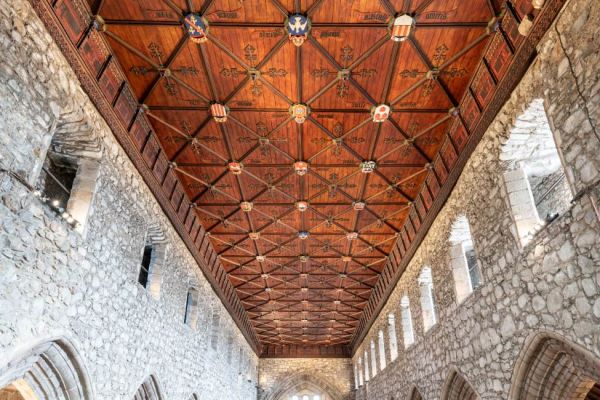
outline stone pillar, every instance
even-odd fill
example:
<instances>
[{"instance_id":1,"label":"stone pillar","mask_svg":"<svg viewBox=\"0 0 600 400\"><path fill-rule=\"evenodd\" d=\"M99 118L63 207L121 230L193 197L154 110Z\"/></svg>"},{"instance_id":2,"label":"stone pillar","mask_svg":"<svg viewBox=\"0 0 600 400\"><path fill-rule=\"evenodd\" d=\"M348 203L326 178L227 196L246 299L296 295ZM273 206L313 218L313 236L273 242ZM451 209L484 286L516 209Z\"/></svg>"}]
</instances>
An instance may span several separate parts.
<instances>
[{"instance_id":1,"label":"stone pillar","mask_svg":"<svg viewBox=\"0 0 600 400\"><path fill-rule=\"evenodd\" d=\"M450 248L451 265L455 286L455 290L458 303L461 303L473 292L472 285L464 250L462 243L454 245Z\"/></svg>"},{"instance_id":2,"label":"stone pillar","mask_svg":"<svg viewBox=\"0 0 600 400\"><path fill-rule=\"evenodd\" d=\"M537 211L529 182L526 174L523 169L518 169L504 173L504 180L513 217L514 218L518 234L522 244L526 244L531 234L539 224L540 220Z\"/></svg>"}]
</instances>

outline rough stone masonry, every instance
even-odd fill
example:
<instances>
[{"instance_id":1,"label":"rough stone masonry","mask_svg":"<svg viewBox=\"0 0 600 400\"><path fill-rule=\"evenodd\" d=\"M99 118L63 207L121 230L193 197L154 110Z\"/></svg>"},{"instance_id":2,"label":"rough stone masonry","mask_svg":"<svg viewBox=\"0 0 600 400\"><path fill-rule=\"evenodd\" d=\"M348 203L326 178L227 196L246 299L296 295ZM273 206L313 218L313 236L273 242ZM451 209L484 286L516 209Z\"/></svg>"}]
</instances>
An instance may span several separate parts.
<instances>
[{"instance_id":1,"label":"rough stone masonry","mask_svg":"<svg viewBox=\"0 0 600 400\"><path fill-rule=\"evenodd\" d=\"M7 363L41 341L63 338L74 344L81 356L90 379L95 399L132 399L141 382L153 374L165 399L188 399L194 393L205 399L252 399L256 397L257 358L198 268L196 262L170 224L140 176L116 141L109 128L81 89L73 72L27 0L0 0L0 150L0 373ZM35 184L54 133L65 115L91 132L94 137L86 144L97 143L102 151L95 193L84 231L78 232L33 194L27 186ZM137 281L144 244L150 228L160 231L166 246L158 300L154 298ZM187 290L194 286L200 293L198 322L194 328L184 324Z\"/></svg>"},{"instance_id":2,"label":"rough stone masonry","mask_svg":"<svg viewBox=\"0 0 600 400\"><path fill-rule=\"evenodd\" d=\"M404 273L370 331L352 358L355 366L361 356L363 379L365 350L370 354L370 341L377 343L379 330L385 332L387 366L374 377L369 354L370 380L357 389L357 399L409 399L415 388L424 399L439 399L451 371L459 370L482 399L508 399L517 361L526 343L537 334L547 332L580 346L600 358L600 218L598 197L600 173L600 72L600 10L597 3L583 0L571 0L565 6L556 22L538 46L538 56L524 78L494 121L471 157L449 199ZM572 203L554 222L538 227L529 243L522 245L519 239L502 176L506 170L501 155L516 121L537 98L543 101L570 188ZM449 238L453 223L462 215L468 217L483 283L463 303L457 303L451 267ZM418 276L423 266L431 266L433 274L433 290L438 322L428 331L424 333ZM405 294L410 300L415 343L405 348L401 321L400 300ZM388 316L392 312L395 316L399 352L398 359L391 361L388 344Z\"/></svg>"},{"instance_id":3,"label":"rough stone masonry","mask_svg":"<svg viewBox=\"0 0 600 400\"><path fill-rule=\"evenodd\" d=\"M195 393L200 399L276 399L276 395L311 382L341 399L406 399L416 387L424 399L439 399L451 370L460 370L482 399L508 399L517 361L525 345L535 333L552 332L600 358L600 189L597 182L600 178L600 10L594 1L570 0L538 48L538 57L473 154L451 196L352 360L344 359L258 359L199 270L194 261L107 126L80 87L76 77L26 0L0 0L0 199L0 370L41 341L65 338L76 346L88 375L95 399L131 399L143 380L154 375L166 400L189 399ZM518 117L538 98L543 101L565 173L572 201L556 220L538 227L527 244L521 243L503 179L506 167L500 156ZM76 142L84 150L100 153L98 177L84 228L78 231L32 193L49 147L66 114L90 135ZM468 218L483 284L458 305L452 276L449 238L452 224L462 215ZM143 249L149 233L160 236L166 250L157 298L136 282ZM431 267L437 323L424 333L417 277L425 265ZM405 348L399 303L406 294L409 299L416 342ZM195 327L183 324L188 288L199 290L199 316ZM371 341L378 352L378 331L384 332L386 368L372 376L373 370ZM369 356L361 361L370 365L370 379L354 390L353 368L366 352ZM388 314L394 313L399 352L395 361L390 358Z\"/></svg>"}]
</instances>

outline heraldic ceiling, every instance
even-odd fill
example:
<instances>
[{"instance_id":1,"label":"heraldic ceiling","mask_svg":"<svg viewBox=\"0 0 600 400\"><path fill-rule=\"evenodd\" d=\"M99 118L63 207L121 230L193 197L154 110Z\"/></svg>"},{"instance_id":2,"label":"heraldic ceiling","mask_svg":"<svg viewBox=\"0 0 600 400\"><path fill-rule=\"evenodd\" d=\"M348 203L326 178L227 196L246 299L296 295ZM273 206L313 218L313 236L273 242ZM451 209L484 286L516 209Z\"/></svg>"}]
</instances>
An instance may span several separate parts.
<instances>
[{"instance_id":1,"label":"heraldic ceiling","mask_svg":"<svg viewBox=\"0 0 600 400\"><path fill-rule=\"evenodd\" d=\"M345 356L359 343L443 204L475 145L533 58L537 41L556 14L553 0L191 0L32 0L79 76L84 87L112 128L247 338L263 356Z\"/></svg>"}]
</instances>

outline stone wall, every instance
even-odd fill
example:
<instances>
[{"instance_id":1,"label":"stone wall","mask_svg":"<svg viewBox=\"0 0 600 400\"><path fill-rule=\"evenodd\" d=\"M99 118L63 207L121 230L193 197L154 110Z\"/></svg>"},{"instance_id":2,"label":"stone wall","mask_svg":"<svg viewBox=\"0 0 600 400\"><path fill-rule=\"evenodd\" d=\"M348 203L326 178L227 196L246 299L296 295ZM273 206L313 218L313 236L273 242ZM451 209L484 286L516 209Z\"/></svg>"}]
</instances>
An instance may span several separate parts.
<instances>
[{"instance_id":1,"label":"stone wall","mask_svg":"<svg viewBox=\"0 0 600 400\"><path fill-rule=\"evenodd\" d=\"M334 400L349 400L355 398L352 389L353 374L351 360L338 358L299 359L295 358L266 358L259 361L259 400L280 400L277 394L281 394L307 383L312 384L328 392L330 396L334 396ZM286 396L282 400L288 400Z\"/></svg>"},{"instance_id":2,"label":"stone wall","mask_svg":"<svg viewBox=\"0 0 600 400\"><path fill-rule=\"evenodd\" d=\"M43 341L61 339L73 344L87 373L94 399L131 399L142 382L153 374L165 399L187 399L195 392L203 399L255 399L258 360L137 172L90 101L81 89L74 74L26 0L0 0L0 117L0 387L6 367ZM32 193L53 136L66 114L71 122L84 124L93 136L92 141L66 140L84 153L102 154L94 193L87 192L92 201L84 230L78 231ZM158 300L136 282L146 236L159 232L167 253L162 268ZM191 286L199 290L199 311L197 328L193 329L183 323L187 292Z\"/></svg>"},{"instance_id":3,"label":"stone wall","mask_svg":"<svg viewBox=\"0 0 600 400\"><path fill-rule=\"evenodd\" d=\"M483 399L508 399L517 363L526 343L541 332L547 332L600 358L600 222L598 197L599 193L600 138L598 130L600 119L600 10L595 3L585 0L570 0L557 21L538 47L539 55L518 87L490 127L470 159L450 197L367 335L355 352L354 363L368 351L372 339L376 343L379 330L385 331L387 367L357 390L357 399L408 399L416 386L424 399L440 399L445 382L465 378ZM519 240L502 176L506 169L500 155L516 119L536 99L543 99L574 201L556 220L542 227L524 247ZM461 214L468 218L484 283L461 303L457 303L451 267L449 238L452 225ZM424 265L432 266L434 294L438 323L424 333L417 278ZM404 347L399 302L404 294L409 296L416 341L409 348ZM400 355L394 362L390 360L388 340L387 317L392 312L395 316Z\"/></svg>"}]
</instances>

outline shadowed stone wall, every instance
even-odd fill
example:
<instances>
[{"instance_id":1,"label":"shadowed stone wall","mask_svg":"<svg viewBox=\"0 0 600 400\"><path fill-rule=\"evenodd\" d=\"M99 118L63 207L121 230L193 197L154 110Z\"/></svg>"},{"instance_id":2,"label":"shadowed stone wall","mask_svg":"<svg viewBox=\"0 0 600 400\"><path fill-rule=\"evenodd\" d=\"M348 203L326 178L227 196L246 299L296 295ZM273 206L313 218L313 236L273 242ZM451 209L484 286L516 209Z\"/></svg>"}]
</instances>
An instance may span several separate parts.
<instances>
[{"instance_id":1,"label":"shadowed stone wall","mask_svg":"<svg viewBox=\"0 0 600 400\"><path fill-rule=\"evenodd\" d=\"M408 399L416 386L424 399L441 399L444 385L458 371L483 399L508 399L515 366L527 340L537 333L547 331L600 357L600 221L599 207L600 149L600 10L597 3L584 0L571 0L538 47L539 55L525 77L490 127L469 161L454 190L370 331L357 350L353 359L354 364L368 352L370 381L357 390L357 399ZM519 240L502 175L506 171L500 155L516 120L537 99L542 99L555 137L571 193L563 186L558 190L575 199L556 220L540 228L524 247ZM477 258L481 268L483 285L458 305L452 273L449 240L452 224L460 215L466 215L470 224ZM417 278L424 265L432 266L434 294L438 323L425 334ZM404 294L409 296L416 341L412 346L404 347L399 302ZM373 378L370 351L370 340L376 341L380 329L385 332L387 367ZM394 313L398 338L399 357L390 362L387 322L388 313Z\"/></svg>"}]
</instances>

